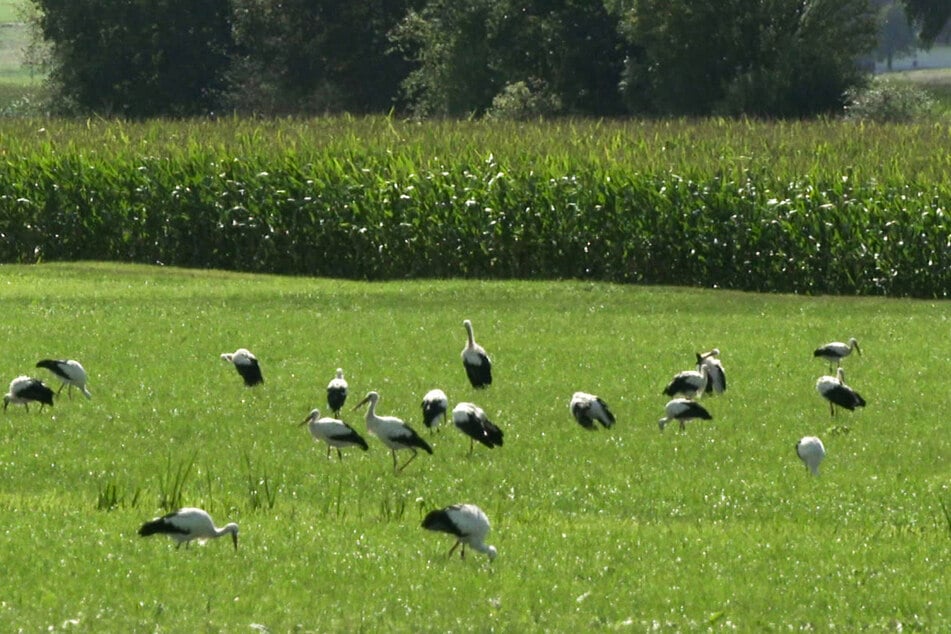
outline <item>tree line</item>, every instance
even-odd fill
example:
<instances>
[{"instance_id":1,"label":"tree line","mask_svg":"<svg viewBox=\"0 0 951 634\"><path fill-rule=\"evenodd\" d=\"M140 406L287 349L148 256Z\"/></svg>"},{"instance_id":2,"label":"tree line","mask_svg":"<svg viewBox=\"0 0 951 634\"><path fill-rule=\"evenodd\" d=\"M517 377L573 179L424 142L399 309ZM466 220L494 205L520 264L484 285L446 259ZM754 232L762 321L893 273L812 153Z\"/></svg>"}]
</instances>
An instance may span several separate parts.
<instances>
[{"instance_id":1,"label":"tree line","mask_svg":"<svg viewBox=\"0 0 951 634\"><path fill-rule=\"evenodd\" d=\"M395 112L428 117L493 117L665 115L737 115L801 117L841 111L846 91L862 84L867 73L857 61L874 49L882 0L478 0L108 0L31 0L37 36L45 43L55 107L59 113L89 113L134 118L205 115L221 111L268 115L349 112L357 114ZM924 39L936 37L951 13L948 0L904 0L908 15Z\"/></svg>"}]
</instances>

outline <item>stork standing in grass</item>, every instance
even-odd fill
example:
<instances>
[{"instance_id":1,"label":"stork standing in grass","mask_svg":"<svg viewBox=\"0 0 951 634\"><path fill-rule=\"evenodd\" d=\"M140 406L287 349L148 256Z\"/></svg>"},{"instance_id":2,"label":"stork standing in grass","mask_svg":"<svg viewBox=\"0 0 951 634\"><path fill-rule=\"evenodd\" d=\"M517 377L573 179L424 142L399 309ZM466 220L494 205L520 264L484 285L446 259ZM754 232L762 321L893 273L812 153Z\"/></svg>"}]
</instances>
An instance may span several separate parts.
<instances>
[{"instance_id":1,"label":"stork standing in grass","mask_svg":"<svg viewBox=\"0 0 951 634\"><path fill-rule=\"evenodd\" d=\"M667 423L672 420L677 420L681 430L685 429L685 423L691 420L697 419L706 420L712 420L712 417L706 409L698 403L689 399L681 398L677 398L668 402L665 407L665 416L658 420L658 424L661 431L663 431Z\"/></svg>"},{"instance_id":2,"label":"stork standing in grass","mask_svg":"<svg viewBox=\"0 0 951 634\"><path fill-rule=\"evenodd\" d=\"M813 475L819 476L819 466L825 456L825 449L822 442L818 437L811 436L807 436L800 439L796 445L796 453Z\"/></svg>"},{"instance_id":3,"label":"stork standing in grass","mask_svg":"<svg viewBox=\"0 0 951 634\"><path fill-rule=\"evenodd\" d=\"M61 382L60 388L57 392L57 396L62 391L63 387L69 386L68 395L71 399L71 393L74 386L80 390L87 399L91 399L91 395L86 386L88 379L87 374L83 367L78 361L72 360L62 360L44 359L36 363L36 367L45 368L54 374Z\"/></svg>"},{"instance_id":4,"label":"stork standing in grass","mask_svg":"<svg viewBox=\"0 0 951 634\"><path fill-rule=\"evenodd\" d=\"M41 413L44 405L48 405L53 406L53 391L40 380L23 375L13 378L10 384L8 393L4 395L4 403L3 408L5 412L9 403L22 404L28 413L29 409L28 406L29 402L39 402Z\"/></svg>"},{"instance_id":5,"label":"stork standing in grass","mask_svg":"<svg viewBox=\"0 0 951 634\"><path fill-rule=\"evenodd\" d=\"M156 534L165 534L178 543L176 548L180 548L183 542L187 546L191 540L205 540L230 534L236 551L238 547L238 524L230 523L220 528L216 527L210 515L202 509L186 507L144 523L139 530L139 535L144 537Z\"/></svg>"},{"instance_id":6,"label":"stork standing in grass","mask_svg":"<svg viewBox=\"0 0 951 634\"><path fill-rule=\"evenodd\" d=\"M368 451L368 445L363 437L350 426L341 420L327 417L320 417L319 409L313 409L308 416L298 426L308 424L308 428L313 438L327 444L327 456L330 457L331 448L335 448L338 454L338 458L342 460L341 448L358 446L364 451Z\"/></svg>"},{"instance_id":7,"label":"stork standing in grass","mask_svg":"<svg viewBox=\"0 0 951 634\"><path fill-rule=\"evenodd\" d=\"M431 431L438 428L439 423L445 420L448 409L448 399L446 395L442 390L437 388L431 390L424 395L421 405L423 416L423 423Z\"/></svg>"},{"instance_id":8,"label":"stork standing in grass","mask_svg":"<svg viewBox=\"0 0 951 634\"><path fill-rule=\"evenodd\" d=\"M345 403L348 393L348 384L344 377L344 373L341 368L337 368L335 378L331 380L327 386L327 402L330 409L335 417L339 418L339 414Z\"/></svg>"},{"instance_id":9,"label":"stork standing in grass","mask_svg":"<svg viewBox=\"0 0 951 634\"><path fill-rule=\"evenodd\" d=\"M457 504L445 508L432 511L426 515L421 525L423 529L448 533L457 538L447 556L451 557L456 548L461 545L460 557L464 559L466 546L487 555L490 561L498 555L495 547L484 543L490 529L490 523L485 513L477 506L470 504Z\"/></svg>"},{"instance_id":10,"label":"stork standing in grass","mask_svg":"<svg viewBox=\"0 0 951 634\"><path fill-rule=\"evenodd\" d=\"M461 354L463 362L469 381L474 388L480 389L489 386L492 382L492 363L485 350L475 342L471 320L465 319L463 324L467 332L467 343Z\"/></svg>"},{"instance_id":11,"label":"stork standing in grass","mask_svg":"<svg viewBox=\"0 0 951 634\"><path fill-rule=\"evenodd\" d=\"M498 446L503 446L503 432L490 420L482 409L473 403L463 402L454 407L452 414L453 422L458 429L470 438L470 447L469 454L471 456L476 440L490 449Z\"/></svg>"},{"instance_id":12,"label":"stork standing in grass","mask_svg":"<svg viewBox=\"0 0 951 634\"><path fill-rule=\"evenodd\" d=\"M844 382L844 368L838 367L835 376L822 376L817 380L816 388L820 395L830 403L830 412L833 417L836 412L836 406L842 407L852 411L857 407L863 407L867 404L862 396Z\"/></svg>"},{"instance_id":13,"label":"stork standing in grass","mask_svg":"<svg viewBox=\"0 0 951 634\"><path fill-rule=\"evenodd\" d=\"M722 394L726 389L727 383L724 369L719 359L720 351L716 348L706 352L696 354L698 371L705 365L707 370L708 379L705 392L709 393Z\"/></svg>"},{"instance_id":14,"label":"stork standing in grass","mask_svg":"<svg viewBox=\"0 0 951 634\"><path fill-rule=\"evenodd\" d=\"M821 358L829 362L830 367L840 367L842 359L850 355L853 349L861 356L861 350L855 337L849 339L848 343L837 342L833 342L822 345L814 351L814 357Z\"/></svg>"},{"instance_id":15,"label":"stork standing in grass","mask_svg":"<svg viewBox=\"0 0 951 634\"><path fill-rule=\"evenodd\" d=\"M264 381L257 358L248 349L240 348L233 353L227 353L221 354L221 359L234 365L238 373L243 379L246 386L251 387L263 383Z\"/></svg>"},{"instance_id":16,"label":"stork standing in grass","mask_svg":"<svg viewBox=\"0 0 951 634\"><path fill-rule=\"evenodd\" d=\"M700 367L699 371L690 370L681 372L675 375L663 391L663 394L672 397L681 394L687 398L698 398L703 395L707 387L708 381L708 365L704 363Z\"/></svg>"},{"instance_id":17,"label":"stork standing in grass","mask_svg":"<svg viewBox=\"0 0 951 634\"><path fill-rule=\"evenodd\" d=\"M415 459L419 448L432 455L433 449L412 428L400 419L392 416L378 416L375 410L380 397L376 391L370 391L366 397L353 408L357 409L365 404L369 403L366 415L366 423L369 432L378 437L392 452L394 472L399 473ZM397 469L397 457L395 453L399 450L408 450L412 452L412 456L401 466Z\"/></svg>"},{"instance_id":18,"label":"stork standing in grass","mask_svg":"<svg viewBox=\"0 0 951 634\"><path fill-rule=\"evenodd\" d=\"M575 392L570 402L569 408L576 421L583 427L590 430L596 430L595 421L599 422L606 428L612 427L615 423L615 417L606 404L601 398L595 395L582 392Z\"/></svg>"}]
</instances>

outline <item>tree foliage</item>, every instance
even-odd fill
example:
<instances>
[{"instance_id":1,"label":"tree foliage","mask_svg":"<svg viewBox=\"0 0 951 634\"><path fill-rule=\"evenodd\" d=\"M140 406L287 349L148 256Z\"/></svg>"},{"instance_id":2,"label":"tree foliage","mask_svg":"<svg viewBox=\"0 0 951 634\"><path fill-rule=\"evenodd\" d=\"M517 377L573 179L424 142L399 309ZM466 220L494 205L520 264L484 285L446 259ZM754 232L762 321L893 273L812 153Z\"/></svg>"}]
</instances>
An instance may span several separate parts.
<instances>
[{"instance_id":1,"label":"tree foliage","mask_svg":"<svg viewBox=\"0 0 951 634\"><path fill-rule=\"evenodd\" d=\"M622 83L628 103L634 111L688 115L725 114L746 114L776 116L804 116L841 110L845 89L862 82L862 73L856 63L857 57L874 46L875 22L866 0L783 0L700 2L693 0L635 0L625 13L624 29L633 48Z\"/></svg>"},{"instance_id":2,"label":"tree foliage","mask_svg":"<svg viewBox=\"0 0 951 634\"><path fill-rule=\"evenodd\" d=\"M52 77L57 87L62 107L132 117L145 117L157 115L191 115L206 112L214 103L232 54L231 0L125 0L121 2L97 0L32 0L39 10L39 27L45 39L52 44Z\"/></svg>"},{"instance_id":3,"label":"tree foliage","mask_svg":"<svg viewBox=\"0 0 951 634\"><path fill-rule=\"evenodd\" d=\"M284 109L297 112L348 111L360 113L386 111L395 105L400 83L410 69L409 63L392 50L387 34L412 7L420 3L416 0L366 0L359 2L344 0L232 0L235 6L234 21L240 54L231 76L233 81L232 102L236 107L254 109L261 92L273 92L273 100L282 103L269 105L269 111Z\"/></svg>"},{"instance_id":4,"label":"tree foliage","mask_svg":"<svg viewBox=\"0 0 951 634\"><path fill-rule=\"evenodd\" d=\"M929 46L948 24L951 19L951 0L903 0L909 18L920 27L919 37L923 43Z\"/></svg>"},{"instance_id":5,"label":"tree foliage","mask_svg":"<svg viewBox=\"0 0 951 634\"><path fill-rule=\"evenodd\" d=\"M134 117L195 115L217 109L272 114L407 110L421 116L491 116L522 118L543 115L614 116L631 112L680 115L739 114L797 117L840 110L845 89L863 83L856 59L874 48L874 16L868 0L477 0L462 2L443 0L30 0L39 11L39 30L51 46L53 75L63 109ZM927 0L907 0L922 8Z\"/></svg>"},{"instance_id":6,"label":"tree foliage","mask_svg":"<svg viewBox=\"0 0 951 634\"><path fill-rule=\"evenodd\" d=\"M421 10L411 12L392 34L394 42L416 65L403 85L418 114L460 115L481 114L491 107L495 97L510 94L514 86L531 87L538 103L557 104L563 114L619 114L623 109L617 85L622 65L622 43L615 20L602 3L582 0L480 0L464 3L447 0L429 0Z\"/></svg>"}]
</instances>

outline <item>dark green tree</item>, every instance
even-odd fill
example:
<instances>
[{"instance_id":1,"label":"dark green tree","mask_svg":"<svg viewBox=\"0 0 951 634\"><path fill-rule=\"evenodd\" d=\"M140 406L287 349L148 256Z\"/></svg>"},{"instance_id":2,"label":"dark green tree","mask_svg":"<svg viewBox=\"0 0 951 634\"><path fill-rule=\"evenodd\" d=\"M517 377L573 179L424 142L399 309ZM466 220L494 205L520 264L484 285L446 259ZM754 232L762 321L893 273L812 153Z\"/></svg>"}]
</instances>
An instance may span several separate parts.
<instances>
[{"instance_id":1,"label":"dark green tree","mask_svg":"<svg viewBox=\"0 0 951 634\"><path fill-rule=\"evenodd\" d=\"M358 112L386 111L396 105L401 83L410 70L410 64L391 48L388 33L419 0L366 0L358 3L348 0L235 0L235 33L240 49L239 61L232 75L235 105L253 107L261 99L272 102L266 109L283 109L298 112L345 111Z\"/></svg>"},{"instance_id":2,"label":"dark green tree","mask_svg":"<svg viewBox=\"0 0 951 634\"><path fill-rule=\"evenodd\" d=\"M631 0L622 6L622 28L631 46L622 87L632 111L681 115L744 114L762 116L800 117L841 110L846 89L864 82L864 74L855 61L874 47L876 22L868 0L762 0L756 3L745 0Z\"/></svg>"},{"instance_id":3,"label":"dark green tree","mask_svg":"<svg viewBox=\"0 0 951 634\"><path fill-rule=\"evenodd\" d=\"M924 45L930 46L951 20L951 0L903 0L909 19L919 27L919 38Z\"/></svg>"},{"instance_id":4,"label":"dark green tree","mask_svg":"<svg viewBox=\"0 0 951 634\"><path fill-rule=\"evenodd\" d=\"M483 113L492 106L493 99L516 86L539 94L540 98L526 101L547 104L562 113L599 115L620 113L624 108L617 85L623 65L622 41L617 29L617 18L606 10L603 2L582 0L483 0L461 3L450 0L429 0L421 10L411 12L392 33L394 43L416 66L403 85L416 113L459 116Z\"/></svg>"},{"instance_id":5,"label":"dark green tree","mask_svg":"<svg viewBox=\"0 0 951 634\"><path fill-rule=\"evenodd\" d=\"M916 37L903 5L897 3L889 2L879 8L880 29L876 51L877 59L885 60L888 71L892 69L894 56L910 52L916 47Z\"/></svg>"},{"instance_id":6,"label":"dark green tree","mask_svg":"<svg viewBox=\"0 0 951 634\"><path fill-rule=\"evenodd\" d=\"M56 103L65 110L131 117L198 115L214 108L232 52L231 0L31 0L38 10L38 29L50 46L51 78L57 95Z\"/></svg>"}]
</instances>

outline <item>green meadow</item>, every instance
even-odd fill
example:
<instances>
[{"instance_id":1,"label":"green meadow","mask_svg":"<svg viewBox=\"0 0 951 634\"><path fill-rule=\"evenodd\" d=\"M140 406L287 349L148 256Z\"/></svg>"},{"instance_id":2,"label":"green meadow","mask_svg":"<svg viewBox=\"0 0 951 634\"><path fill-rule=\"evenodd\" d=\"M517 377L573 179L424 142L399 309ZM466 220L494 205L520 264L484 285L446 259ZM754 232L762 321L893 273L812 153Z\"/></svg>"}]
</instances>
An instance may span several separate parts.
<instances>
[{"instance_id":1,"label":"green meadow","mask_svg":"<svg viewBox=\"0 0 951 634\"><path fill-rule=\"evenodd\" d=\"M0 267L2 381L27 373L59 386L35 361L46 357L79 359L90 374L91 401L64 391L51 408L11 406L0 417L0 550L5 578L0 588L0 631L181 631L204 632L694 630L940 631L951 621L951 444L946 377L951 358L949 302L775 295L575 282L409 281L374 283L111 264L76 263ZM297 425L314 406L326 409L325 387L339 365L352 387L344 419L365 433L361 412L350 409L369 389L381 392L380 414L400 416L431 440L434 450L394 476L388 451L371 436L369 452L346 451L341 462ZM704 400L715 420L658 430L670 376L693 365L695 351L718 347L729 379L727 393ZM453 539L418 527L427 510L462 501L479 504L490 517L498 559L446 557ZM421 425L420 399L433 386L446 390L451 402L474 401L506 434L502 449L475 448L451 426L429 436ZM140 524L178 503L203 507L221 524L239 522L240 548L223 539L176 550L170 539L137 537ZM864 355L846 358L847 381L868 400L868 408L832 417L813 385L828 367L811 356L816 345L852 336L860 341ZM495 363L495 384L483 393L469 388L459 357L467 317ZM569 416L568 400L577 389L597 393L610 404L619 421L612 430L585 431ZM259 357L266 383L250 390L218 355L246 346ZM794 445L802 435L820 435L828 452L819 477L812 477L795 456Z\"/></svg>"}]
</instances>

